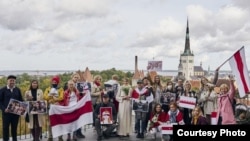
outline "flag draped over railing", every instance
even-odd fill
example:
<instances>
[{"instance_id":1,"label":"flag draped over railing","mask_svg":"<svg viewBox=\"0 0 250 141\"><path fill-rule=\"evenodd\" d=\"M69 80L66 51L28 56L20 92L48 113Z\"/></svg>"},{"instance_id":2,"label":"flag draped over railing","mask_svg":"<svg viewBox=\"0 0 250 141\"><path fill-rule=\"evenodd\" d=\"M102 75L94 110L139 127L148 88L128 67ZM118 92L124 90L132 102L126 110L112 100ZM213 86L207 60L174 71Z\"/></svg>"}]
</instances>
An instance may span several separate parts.
<instances>
[{"instance_id":1,"label":"flag draped over railing","mask_svg":"<svg viewBox=\"0 0 250 141\"><path fill-rule=\"evenodd\" d=\"M235 76L235 79L237 84L240 97L244 97L246 94L250 92L250 83L249 74L247 66L245 57L245 53L244 46L236 52L229 60L229 63L231 67L233 75Z\"/></svg>"},{"instance_id":2,"label":"flag draped over railing","mask_svg":"<svg viewBox=\"0 0 250 141\"><path fill-rule=\"evenodd\" d=\"M93 113L91 99L90 94L86 94L76 105L69 106L51 105L50 108L49 113L50 123L52 131L53 138L57 137L61 135L66 135L64 134L70 133L77 130L78 129L87 124L93 123Z\"/></svg>"}]
</instances>

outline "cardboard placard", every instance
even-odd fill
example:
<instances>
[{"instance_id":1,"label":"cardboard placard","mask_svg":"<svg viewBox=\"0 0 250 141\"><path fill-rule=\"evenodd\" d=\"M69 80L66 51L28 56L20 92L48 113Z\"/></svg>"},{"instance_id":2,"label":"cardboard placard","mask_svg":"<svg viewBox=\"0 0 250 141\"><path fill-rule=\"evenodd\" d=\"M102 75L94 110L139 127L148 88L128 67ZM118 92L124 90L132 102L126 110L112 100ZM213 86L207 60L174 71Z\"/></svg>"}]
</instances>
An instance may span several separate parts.
<instances>
[{"instance_id":1,"label":"cardboard placard","mask_svg":"<svg viewBox=\"0 0 250 141\"><path fill-rule=\"evenodd\" d=\"M28 107L29 111L29 114L45 114L47 112L46 103L45 101L29 101L29 109Z\"/></svg>"},{"instance_id":2,"label":"cardboard placard","mask_svg":"<svg viewBox=\"0 0 250 141\"><path fill-rule=\"evenodd\" d=\"M112 109L111 107L100 107L100 120L102 125L109 124L113 124L113 120Z\"/></svg>"},{"instance_id":3,"label":"cardboard placard","mask_svg":"<svg viewBox=\"0 0 250 141\"><path fill-rule=\"evenodd\" d=\"M193 109L196 105L196 98L185 96L180 96L179 105L180 107L184 108Z\"/></svg>"},{"instance_id":4,"label":"cardboard placard","mask_svg":"<svg viewBox=\"0 0 250 141\"><path fill-rule=\"evenodd\" d=\"M161 127L161 132L162 136L164 134L172 135L173 133L173 125L177 125L177 123L169 123L171 124L164 123L166 124L162 124Z\"/></svg>"},{"instance_id":5,"label":"cardboard placard","mask_svg":"<svg viewBox=\"0 0 250 141\"><path fill-rule=\"evenodd\" d=\"M147 100L143 100L133 99L132 102L132 109L136 112L148 112L149 110L149 102Z\"/></svg>"},{"instance_id":6,"label":"cardboard placard","mask_svg":"<svg viewBox=\"0 0 250 141\"><path fill-rule=\"evenodd\" d=\"M19 115L25 115L27 111L28 105L28 103L20 101L14 99L10 99L9 103L7 107L7 108L9 111L9 113L11 113Z\"/></svg>"},{"instance_id":7,"label":"cardboard placard","mask_svg":"<svg viewBox=\"0 0 250 141\"><path fill-rule=\"evenodd\" d=\"M175 102L176 100L176 94L175 93L165 92L167 93L162 93L161 97L160 98L160 103L163 104L167 105L168 104L172 102Z\"/></svg>"}]
</instances>

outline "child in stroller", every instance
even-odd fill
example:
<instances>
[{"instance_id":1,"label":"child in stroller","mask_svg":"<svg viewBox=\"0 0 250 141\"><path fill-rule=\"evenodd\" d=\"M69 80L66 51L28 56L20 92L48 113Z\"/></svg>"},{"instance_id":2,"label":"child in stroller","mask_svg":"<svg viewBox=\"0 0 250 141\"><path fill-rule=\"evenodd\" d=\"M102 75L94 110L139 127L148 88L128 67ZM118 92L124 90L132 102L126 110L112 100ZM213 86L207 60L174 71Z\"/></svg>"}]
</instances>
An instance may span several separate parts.
<instances>
[{"instance_id":1,"label":"child in stroller","mask_svg":"<svg viewBox=\"0 0 250 141\"><path fill-rule=\"evenodd\" d=\"M237 103L239 104L236 104L235 109L235 113L236 123L239 124L250 124L250 107L249 107L246 105L241 103Z\"/></svg>"}]
</instances>

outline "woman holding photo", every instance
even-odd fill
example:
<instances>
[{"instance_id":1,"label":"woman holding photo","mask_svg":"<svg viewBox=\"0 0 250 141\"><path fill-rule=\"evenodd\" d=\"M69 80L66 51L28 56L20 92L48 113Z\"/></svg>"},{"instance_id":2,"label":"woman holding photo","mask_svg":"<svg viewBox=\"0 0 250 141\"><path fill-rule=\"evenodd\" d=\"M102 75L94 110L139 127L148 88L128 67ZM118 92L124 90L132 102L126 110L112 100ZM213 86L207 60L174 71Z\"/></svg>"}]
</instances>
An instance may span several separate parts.
<instances>
[{"instance_id":1,"label":"woman holding photo","mask_svg":"<svg viewBox=\"0 0 250 141\"><path fill-rule=\"evenodd\" d=\"M42 132L42 126L44 123L44 119L42 113L41 115L37 114L29 114L29 122L28 124L31 131L31 133L33 137L33 141L39 141L39 138ZM32 80L30 86L30 87L25 93L25 100L28 101L42 101L43 99L43 91L40 89L39 88L38 81L36 80Z\"/></svg>"}]
</instances>

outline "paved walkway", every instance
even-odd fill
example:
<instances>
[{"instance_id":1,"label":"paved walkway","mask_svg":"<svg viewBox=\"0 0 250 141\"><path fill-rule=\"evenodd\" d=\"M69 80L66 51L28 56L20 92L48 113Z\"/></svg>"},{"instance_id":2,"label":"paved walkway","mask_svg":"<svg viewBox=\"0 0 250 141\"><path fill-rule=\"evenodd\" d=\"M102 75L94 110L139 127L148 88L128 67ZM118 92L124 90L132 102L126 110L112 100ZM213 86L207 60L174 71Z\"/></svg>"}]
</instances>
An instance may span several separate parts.
<instances>
[{"instance_id":1,"label":"paved walkway","mask_svg":"<svg viewBox=\"0 0 250 141\"><path fill-rule=\"evenodd\" d=\"M148 135L143 139L140 139L136 138L136 134L135 133L131 133L130 137L123 138L115 137L111 137L107 139L103 139L102 141L120 141L118 140L123 141L161 141L160 136L160 135L159 133L157 139L154 139L152 136ZM95 141L97 140L97 136L96 131L92 128L90 128L85 131L83 129L83 132L86 137L87 138L81 139L76 140L78 141ZM18 140L23 141L33 141L30 135L25 135L27 136L18 137ZM46 135L43 135L42 141L47 141ZM67 135L63 136L64 140L65 141L66 141ZM58 141L57 137L56 139L55 137L54 141ZM0 141L2 141L2 139L0 139Z\"/></svg>"},{"instance_id":2,"label":"paved walkway","mask_svg":"<svg viewBox=\"0 0 250 141\"><path fill-rule=\"evenodd\" d=\"M111 137L107 139L102 139L102 141L134 141L161 141L160 133L157 134L157 138L152 138L154 137L150 135L146 135L144 139L140 139L136 138L136 134L131 131L130 137L123 138L115 137ZM79 139L76 141L97 141L97 136L96 132L92 126L90 125L86 125L85 128L86 129L82 128L82 133L87 137L83 139ZM29 134L30 135L26 135L19 137L18 138L19 141L33 141L31 135ZM43 141L47 141L46 133L45 135L44 133L42 140ZM67 135L64 135L63 137L64 141L66 141ZM132 127L134 127L134 119L132 122ZM58 141L58 139L56 138L52 141ZM134 118L134 114L132 118L133 120ZM0 139L0 141L2 141L2 139Z\"/></svg>"}]
</instances>

